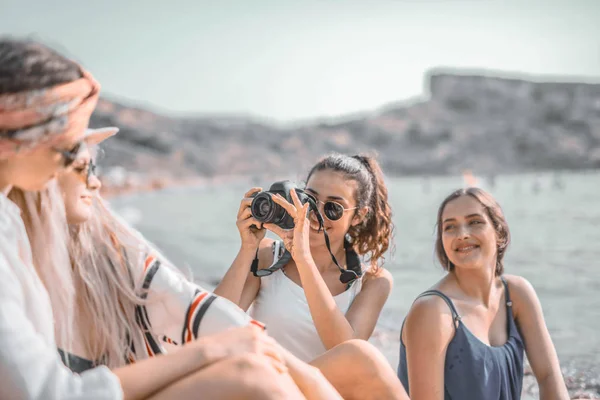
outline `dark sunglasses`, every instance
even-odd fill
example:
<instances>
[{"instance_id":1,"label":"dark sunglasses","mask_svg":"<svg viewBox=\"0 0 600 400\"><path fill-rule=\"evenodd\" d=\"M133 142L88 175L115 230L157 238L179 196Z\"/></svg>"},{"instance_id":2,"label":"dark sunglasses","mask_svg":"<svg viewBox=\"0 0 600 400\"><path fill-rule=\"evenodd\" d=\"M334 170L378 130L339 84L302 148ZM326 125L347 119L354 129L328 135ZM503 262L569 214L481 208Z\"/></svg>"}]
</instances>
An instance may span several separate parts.
<instances>
[{"instance_id":1,"label":"dark sunglasses","mask_svg":"<svg viewBox=\"0 0 600 400\"><path fill-rule=\"evenodd\" d=\"M97 167L93 160L91 158L90 161L80 167L76 167L72 169L76 172L76 173L82 177L85 177L85 180L86 186L90 186L90 178L93 176L97 176Z\"/></svg>"},{"instance_id":2,"label":"dark sunglasses","mask_svg":"<svg viewBox=\"0 0 600 400\"><path fill-rule=\"evenodd\" d=\"M66 168L72 165L73 163L77 158L80 151L82 147L82 142L78 142L72 149L68 150L64 150L53 148L53 150L61 155L63 159L63 166Z\"/></svg>"},{"instance_id":3,"label":"dark sunglasses","mask_svg":"<svg viewBox=\"0 0 600 400\"><path fill-rule=\"evenodd\" d=\"M331 221L336 221L342 218L344 214L344 212L357 209L359 207L348 208L344 208L344 206L334 201L329 201L323 202L316 199L317 203L323 204L323 213L326 218Z\"/></svg>"}]
</instances>

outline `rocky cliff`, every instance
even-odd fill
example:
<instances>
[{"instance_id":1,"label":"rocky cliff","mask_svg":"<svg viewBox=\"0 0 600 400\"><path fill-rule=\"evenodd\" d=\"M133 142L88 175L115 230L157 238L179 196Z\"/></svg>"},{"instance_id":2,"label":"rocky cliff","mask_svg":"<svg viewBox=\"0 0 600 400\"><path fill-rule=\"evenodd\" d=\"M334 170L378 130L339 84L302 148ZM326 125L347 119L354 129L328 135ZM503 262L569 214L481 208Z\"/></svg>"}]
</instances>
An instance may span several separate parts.
<instances>
[{"instance_id":1,"label":"rocky cliff","mask_svg":"<svg viewBox=\"0 0 600 400\"><path fill-rule=\"evenodd\" d=\"M321 155L331 151L354 153L362 151L376 151L385 170L391 175L426 174L449 174L468 169L484 174L555 169L584 169L600 167L600 84L537 81L470 74L451 70L434 70L426 75L424 98L409 103L389 105L376 111L325 122L309 122L292 126L278 126L243 117L196 117L174 118L102 99L92 118L91 127L113 125L122 128L119 136L106 142L103 165L110 168L119 165L128 171L160 179L182 178L195 176L220 177L235 175L263 176L284 174L304 170Z\"/></svg>"}]
</instances>

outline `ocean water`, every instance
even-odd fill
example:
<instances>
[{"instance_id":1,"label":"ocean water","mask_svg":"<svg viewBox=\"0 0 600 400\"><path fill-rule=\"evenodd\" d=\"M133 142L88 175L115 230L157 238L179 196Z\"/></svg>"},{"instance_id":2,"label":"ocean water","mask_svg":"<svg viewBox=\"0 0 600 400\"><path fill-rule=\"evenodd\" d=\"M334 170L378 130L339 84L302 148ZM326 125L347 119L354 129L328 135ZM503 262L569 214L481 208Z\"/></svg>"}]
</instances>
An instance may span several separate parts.
<instances>
[{"instance_id":1,"label":"ocean water","mask_svg":"<svg viewBox=\"0 0 600 400\"><path fill-rule=\"evenodd\" d=\"M600 172L577 172L497 176L493 181L484 179L478 185L492 192L504 209L512 235L512 241L505 259L505 273L522 275L532 283L541 301L546 322L562 363L575 362L600 366ZM240 199L252 183L237 182L214 187L174 189L111 199L112 206L127 218L181 268L201 282L213 282L223 275L239 249L240 241L235 222ZM396 229L394 253L385 265L394 275L394 289L383 311L373 341L382 348L393 365L397 365L398 337L402 322L415 297L442 277L444 273L434 257L434 227L437 209L444 197L464 184L462 177L425 178L388 178L388 184ZM272 182L262 182L265 188Z\"/></svg>"}]
</instances>

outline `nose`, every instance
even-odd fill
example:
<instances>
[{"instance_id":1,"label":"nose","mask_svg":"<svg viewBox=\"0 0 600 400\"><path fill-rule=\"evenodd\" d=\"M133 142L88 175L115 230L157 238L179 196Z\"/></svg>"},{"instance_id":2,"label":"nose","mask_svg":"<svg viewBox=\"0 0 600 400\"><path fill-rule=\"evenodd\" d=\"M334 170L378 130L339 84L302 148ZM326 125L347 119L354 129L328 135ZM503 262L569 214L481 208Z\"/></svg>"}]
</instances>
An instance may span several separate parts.
<instances>
[{"instance_id":1,"label":"nose","mask_svg":"<svg viewBox=\"0 0 600 400\"><path fill-rule=\"evenodd\" d=\"M88 189L92 190L93 191L99 190L102 186L102 184L99 178L95 175L91 174L89 177L88 182L88 186L87 184Z\"/></svg>"},{"instance_id":2,"label":"nose","mask_svg":"<svg viewBox=\"0 0 600 400\"><path fill-rule=\"evenodd\" d=\"M462 225L461 224L457 232L457 237L461 239L465 239L469 237L470 236L470 232L469 231L468 226Z\"/></svg>"}]
</instances>

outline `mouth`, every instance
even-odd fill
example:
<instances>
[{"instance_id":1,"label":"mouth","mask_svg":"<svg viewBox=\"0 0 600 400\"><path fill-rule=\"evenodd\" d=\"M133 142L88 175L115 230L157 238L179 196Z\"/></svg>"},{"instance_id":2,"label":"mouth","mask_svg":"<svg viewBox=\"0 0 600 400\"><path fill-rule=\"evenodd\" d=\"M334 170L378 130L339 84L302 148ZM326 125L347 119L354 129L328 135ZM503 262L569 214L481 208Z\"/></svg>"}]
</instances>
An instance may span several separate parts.
<instances>
[{"instance_id":1,"label":"mouth","mask_svg":"<svg viewBox=\"0 0 600 400\"><path fill-rule=\"evenodd\" d=\"M310 223L310 230L313 232L318 233L322 233L322 229L320 232L319 228L319 224L318 221L311 220ZM328 230L330 229L326 227L327 231Z\"/></svg>"},{"instance_id":2,"label":"mouth","mask_svg":"<svg viewBox=\"0 0 600 400\"><path fill-rule=\"evenodd\" d=\"M91 205L92 201L92 197L90 196L81 196L81 200L85 203L89 205Z\"/></svg>"},{"instance_id":3,"label":"mouth","mask_svg":"<svg viewBox=\"0 0 600 400\"><path fill-rule=\"evenodd\" d=\"M470 244L468 245L464 244L466 245L457 246L459 247L455 248L455 252L464 254L469 253L474 250L479 248L479 246Z\"/></svg>"}]
</instances>

